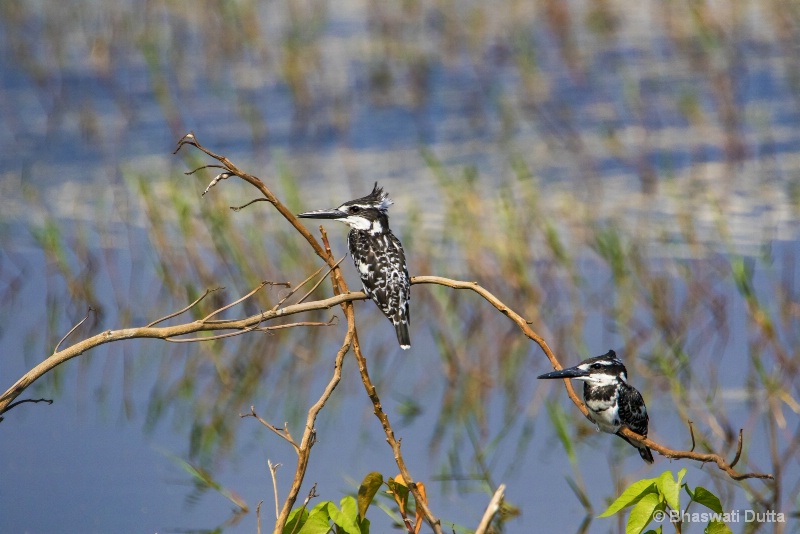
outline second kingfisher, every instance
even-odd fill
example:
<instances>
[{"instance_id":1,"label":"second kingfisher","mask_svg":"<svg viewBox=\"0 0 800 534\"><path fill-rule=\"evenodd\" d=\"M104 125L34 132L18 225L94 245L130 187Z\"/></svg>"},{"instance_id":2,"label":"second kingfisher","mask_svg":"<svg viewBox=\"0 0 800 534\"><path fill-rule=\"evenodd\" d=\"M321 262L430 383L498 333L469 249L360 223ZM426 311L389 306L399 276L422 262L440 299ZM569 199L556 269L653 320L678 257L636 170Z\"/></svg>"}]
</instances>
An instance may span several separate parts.
<instances>
[{"instance_id":1,"label":"second kingfisher","mask_svg":"<svg viewBox=\"0 0 800 534\"><path fill-rule=\"evenodd\" d=\"M410 280L407 269L404 251L400 242L390 230L387 211L392 202L382 188L378 187L376 182L371 193L363 197L346 202L335 209L310 211L297 215L302 218L331 219L350 225L351 230L348 236L349 250L360 276L364 291L378 306L390 321L394 324L398 341L402 349L410 349L409 323Z\"/></svg>"},{"instance_id":2,"label":"second kingfisher","mask_svg":"<svg viewBox=\"0 0 800 534\"><path fill-rule=\"evenodd\" d=\"M624 426L642 436L647 438L649 418L644 401L638 390L627 383L627 371L623 363L617 357L612 349L604 355L588 359L573 367L551 372L537 377L543 379L571 378L584 381L584 400L589 412L589 417L596 425L598 430L617 435L638 449L641 458L648 463L654 463L652 453L648 447L631 441L618 431Z\"/></svg>"}]
</instances>

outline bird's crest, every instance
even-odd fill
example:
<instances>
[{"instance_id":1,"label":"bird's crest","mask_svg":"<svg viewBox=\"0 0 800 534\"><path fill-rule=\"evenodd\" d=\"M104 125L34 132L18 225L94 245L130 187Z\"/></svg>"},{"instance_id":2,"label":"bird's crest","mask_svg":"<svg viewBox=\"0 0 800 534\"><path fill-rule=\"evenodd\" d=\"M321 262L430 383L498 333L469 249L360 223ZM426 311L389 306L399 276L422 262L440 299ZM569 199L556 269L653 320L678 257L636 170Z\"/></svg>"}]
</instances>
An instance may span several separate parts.
<instances>
[{"instance_id":1,"label":"bird's crest","mask_svg":"<svg viewBox=\"0 0 800 534\"><path fill-rule=\"evenodd\" d=\"M377 182L375 182L372 192L365 196L346 203L348 205L358 205L364 207L371 207L377 209L382 212L386 212L393 202L389 197L388 193L384 192L383 188L378 186Z\"/></svg>"}]
</instances>

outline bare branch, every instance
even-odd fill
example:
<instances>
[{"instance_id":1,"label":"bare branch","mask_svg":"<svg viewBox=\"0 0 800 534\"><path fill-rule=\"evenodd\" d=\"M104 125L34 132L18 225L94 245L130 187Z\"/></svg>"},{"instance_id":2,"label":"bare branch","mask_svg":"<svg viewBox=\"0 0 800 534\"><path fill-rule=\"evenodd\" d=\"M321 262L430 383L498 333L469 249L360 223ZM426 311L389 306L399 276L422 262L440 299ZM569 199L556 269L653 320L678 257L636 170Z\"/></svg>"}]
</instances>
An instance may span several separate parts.
<instances>
[{"instance_id":1,"label":"bare branch","mask_svg":"<svg viewBox=\"0 0 800 534\"><path fill-rule=\"evenodd\" d=\"M209 168L214 168L225 169L225 167L220 165L214 164L207 164L209 165L204 165L195 169L190 171L184 172L184 176L185 175L189 176L201 170L203 170Z\"/></svg>"},{"instance_id":2,"label":"bare branch","mask_svg":"<svg viewBox=\"0 0 800 534\"><path fill-rule=\"evenodd\" d=\"M251 326L239 331L205 337L185 338L179 339L165 338L165 341L177 343L204 342L236 336L244 334L251 331L256 330L260 322L259 322Z\"/></svg>"},{"instance_id":3,"label":"bare branch","mask_svg":"<svg viewBox=\"0 0 800 534\"><path fill-rule=\"evenodd\" d=\"M493 518L498 512L502 503L506 486L505 484L500 484L491 499L475 533L476 534L485 534Z\"/></svg>"},{"instance_id":4,"label":"bare branch","mask_svg":"<svg viewBox=\"0 0 800 534\"><path fill-rule=\"evenodd\" d=\"M298 454L300 454L300 446L292 439L291 435L286 427L286 423L284 423L284 428L281 430L276 427L257 415L254 409L254 406L251 406L251 412L248 414L239 414L240 418L252 417L258 420L263 425L283 439L290 443Z\"/></svg>"},{"instance_id":5,"label":"bare branch","mask_svg":"<svg viewBox=\"0 0 800 534\"><path fill-rule=\"evenodd\" d=\"M276 470L283 465L279 463L277 464L272 464L271 460L268 459L268 468L269 468L273 485L275 502L275 513L276 521L279 514L279 504L277 483L276 476Z\"/></svg>"},{"instance_id":6,"label":"bare branch","mask_svg":"<svg viewBox=\"0 0 800 534\"><path fill-rule=\"evenodd\" d=\"M243 209L255 203L267 201L267 199L259 197L244 204L245 205L237 206L231 206L230 209L235 212L241 211Z\"/></svg>"},{"instance_id":7,"label":"bare branch","mask_svg":"<svg viewBox=\"0 0 800 534\"><path fill-rule=\"evenodd\" d=\"M169 319L177 316L187 311L193 307L197 304L209 294L224 288L225 287L219 287L212 289L208 289L199 297L193 302L184 308L178 311L156 320L145 326L151 327L159 323Z\"/></svg>"},{"instance_id":8,"label":"bare branch","mask_svg":"<svg viewBox=\"0 0 800 534\"><path fill-rule=\"evenodd\" d=\"M338 318L335 314L328 322L319 322L307 321L290 323L266 327L259 327L255 330L267 332L275 330L304 326L315 326L326 327L338 325Z\"/></svg>"},{"instance_id":9,"label":"bare branch","mask_svg":"<svg viewBox=\"0 0 800 534\"><path fill-rule=\"evenodd\" d=\"M59 348L66 338L67 338L78 328L87 320L90 314L94 309L90 306L85 317L66 333L57 344L52 353L57 353Z\"/></svg>"},{"instance_id":10,"label":"bare branch","mask_svg":"<svg viewBox=\"0 0 800 534\"><path fill-rule=\"evenodd\" d=\"M317 288L333 270L337 268L340 263L346 258L346 255L336 262L334 266L330 268L322 278L297 302L298 304L304 302Z\"/></svg>"},{"instance_id":11,"label":"bare branch","mask_svg":"<svg viewBox=\"0 0 800 534\"><path fill-rule=\"evenodd\" d=\"M8 411L21 404L28 403L37 403L44 402L50 405L54 404L52 399L39 398L41 399L25 399L18 401L12 403L8 405L4 411L0 413L4 413ZM2 422L4 418L0 416L0 422Z\"/></svg>"},{"instance_id":12,"label":"bare branch","mask_svg":"<svg viewBox=\"0 0 800 534\"><path fill-rule=\"evenodd\" d=\"M289 298L304 285L307 283L320 273L325 266L323 265L299 284L298 284L272 308L272 312L276 310Z\"/></svg>"},{"instance_id":13,"label":"bare branch","mask_svg":"<svg viewBox=\"0 0 800 534\"><path fill-rule=\"evenodd\" d=\"M740 458L742 450L743 442L743 429L740 429L738 437L737 451L733 460L731 461L730 466L732 468L737 464Z\"/></svg>"},{"instance_id":14,"label":"bare branch","mask_svg":"<svg viewBox=\"0 0 800 534\"><path fill-rule=\"evenodd\" d=\"M262 281L260 285L235 301L224 306L214 311L201 320L201 322L205 322L212 317L240 303L259 291L265 286L271 282Z\"/></svg>"},{"instance_id":15,"label":"bare branch","mask_svg":"<svg viewBox=\"0 0 800 534\"><path fill-rule=\"evenodd\" d=\"M217 185L221 181L227 179L235 174L228 172L224 172L217 175L209 184L203 192L201 196L203 196L208 193L210 189Z\"/></svg>"}]
</instances>

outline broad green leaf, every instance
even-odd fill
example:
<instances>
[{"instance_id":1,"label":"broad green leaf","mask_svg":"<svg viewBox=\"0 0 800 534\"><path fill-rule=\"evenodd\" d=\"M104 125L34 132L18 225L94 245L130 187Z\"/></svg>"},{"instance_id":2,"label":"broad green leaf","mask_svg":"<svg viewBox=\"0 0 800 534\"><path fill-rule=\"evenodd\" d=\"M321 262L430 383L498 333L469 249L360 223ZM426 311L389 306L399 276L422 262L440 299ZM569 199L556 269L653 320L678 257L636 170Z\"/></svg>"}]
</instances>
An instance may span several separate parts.
<instances>
[{"instance_id":1,"label":"broad green leaf","mask_svg":"<svg viewBox=\"0 0 800 534\"><path fill-rule=\"evenodd\" d=\"M643 479L632 484L608 507L609 508L597 517L599 518L608 517L616 513L622 509L638 502L645 495L657 492L656 485L656 479Z\"/></svg>"},{"instance_id":2,"label":"broad green leaf","mask_svg":"<svg viewBox=\"0 0 800 534\"><path fill-rule=\"evenodd\" d=\"M357 524L357 507L355 499L350 496L342 498L341 504L342 508L340 511L333 503L329 503L328 510L331 519L341 530L347 534L360 534L360 529Z\"/></svg>"},{"instance_id":3,"label":"broad green leaf","mask_svg":"<svg viewBox=\"0 0 800 534\"><path fill-rule=\"evenodd\" d=\"M718 497L709 491L699 485L695 490L694 495L694 501L718 513L723 513L721 503Z\"/></svg>"},{"instance_id":4,"label":"broad green leaf","mask_svg":"<svg viewBox=\"0 0 800 534\"><path fill-rule=\"evenodd\" d=\"M677 481L678 486L680 486L685 475L687 471L687 470L685 467L678 472Z\"/></svg>"},{"instance_id":5,"label":"broad green leaf","mask_svg":"<svg viewBox=\"0 0 800 534\"><path fill-rule=\"evenodd\" d=\"M640 534L651 521L654 513L659 508L663 510L664 504L656 492L652 492L644 495L632 508L626 525L626 534Z\"/></svg>"},{"instance_id":6,"label":"broad green leaf","mask_svg":"<svg viewBox=\"0 0 800 534\"><path fill-rule=\"evenodd\" d=\"M378 472L371 472L365 476L358 490L357 498L358 504L358 512L359 518L364 519L367 510L373 499L383 482L382 474Z\"/></svg>"},{"instance_id":7,"label":"broad green leaf","mask_svg":"<svg viewBox=\"0 0 800 534\"><path fill-rule=\"evenodd\" d=\"M323 502L316 506L309 514L308 518L296 534L325 534L331 530L329 512L329 505L333 504L329 502Z\"/></svg>"},{"instance_id":8,"label":"broad green leaf","mask_svg":"<svg viewBox=\"0 0 800 534\"><path fill-rule=\"evenodd\" d=\"M680 493L680 483L675 481L671 472L669 471L664 471L658 478L657 483L657 487L669 506L674 510L680 510L680 505L679 499Z\"/></svg>"},{"instance_id":9,"label":"broad green leaf","mask_svg":"<svg viewBox=\"0 0 800 534\"><path fill-rule=\"evenodd\" d=\"M650 530L644 533L645 534L662 534L662 526L660 526L655 530Z\"/></svg>"},{"instance_id":10,"label":"broad green leaf","mask_svg":"<svg viewBox=\"0 0 800 534\"><path fill-rule=\"evenodd\" d=\"M356 499L351 496L346 496L340 500L340 505L341 511L349 518L355 519L357 516L357 506Z\"/></svg>"},{"instance_id":11,"label":"broad green leaf","mask_svg":"<svg viewBox=\"0 0 800 534\"><path fill-rule=\"evenodd\" d=\"M299 531L300 527L305 523L309 515L308 511L305 508L301 507L291 511L287 519L287 521L282 532L284 534L290 534Z\"/></svg>"},{"instance_id":12,"label":"broad green leaf","mask_svg":"<svg viewBox=\"0 0 800 534\"><path fill-rule=\"evenodd\" d=\"M360 520L359 525L361 534L369 534L370 530L370 523L369 519L365 518L364 518Z\"/></svg>"},{"instance_id":13,"label":"broad green leaf","mask_svg":"<svg viewBox=\"0 0 800 534\"><path fill-rule=\"evenodd\" d=\"M711 520L708 525L704 531L705 534L732 534L731 529L723 522L715 520Z\"/></svg>"}]
</instances>

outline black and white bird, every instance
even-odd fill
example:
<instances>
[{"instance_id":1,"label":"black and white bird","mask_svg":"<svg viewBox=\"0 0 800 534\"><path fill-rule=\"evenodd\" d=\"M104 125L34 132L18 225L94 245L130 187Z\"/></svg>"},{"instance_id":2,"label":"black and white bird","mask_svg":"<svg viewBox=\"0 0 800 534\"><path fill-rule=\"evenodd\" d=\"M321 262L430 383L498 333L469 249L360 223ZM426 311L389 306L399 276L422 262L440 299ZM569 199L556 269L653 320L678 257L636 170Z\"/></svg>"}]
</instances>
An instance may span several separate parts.
<instances>
[{"instance_id":1,"label":"black and white bird","mask_svg":"<svg viewBox=\"0 0 800 534\"><path fill-rule=\"evenodd\" d=\"M349 250L360 276L364 291L378 306L395 327L397 338L402 349L410 349L409 323L410 280L407 269L404 251L400 241L391 233L387 214L389 206L393 204L388 195L376 182L371 193L363 197L346 202L335 209L312 211L298 214L298 218L333 219L349 225L351 229L348 236Z\"/></svg>"},{"instance_id":2,"label":"black and white bird","mask_svg":"<svg viewBox=\"0 0 800 534\"><path fill-rule=\"evenodd\" d=\"M650 448L630 441L618 431L624 426L642 436L647 437L649 419L644 401L638 390L628 384L626 367L612 349L604 355L587 359L573 367L544 374L536 377L540 379L556 379L571 378L584 381L584 400L589 412L589 417L595 424L598 430L617 435L638 449L640 455L645 462L653 464L654 460Z\"/></svg>"}]
</instances>

